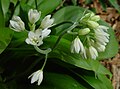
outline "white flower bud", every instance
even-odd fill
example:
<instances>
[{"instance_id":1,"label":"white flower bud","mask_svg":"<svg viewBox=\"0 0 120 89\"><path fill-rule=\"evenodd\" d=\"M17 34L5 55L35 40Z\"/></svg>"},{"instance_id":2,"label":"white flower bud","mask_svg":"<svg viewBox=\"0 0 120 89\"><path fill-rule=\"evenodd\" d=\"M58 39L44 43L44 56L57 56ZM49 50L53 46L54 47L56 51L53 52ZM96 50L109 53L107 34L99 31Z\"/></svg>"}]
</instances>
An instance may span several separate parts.
<instances>
[{"instance_id":1,"label":"white flower bud","mask_svg":"<svg viewBox=\"0 0 120 89\"><path fill-rule=\"evenodd\" d=\"M29 21L31 24L35 24L40 18L41 14L41 12L39 12L36 10L30 9L28 13L28 17Z\"/></svg>"},{"instance_id":2,"label":"white flower bud","mask_svg":"<svg viewBox=\"0 0 120 89\"><path fill-rule=\"evenodd\" d=\"M51 20L50 17L51 19L51 15L47 15L42 21L40 27L44 29L47 28L51 27L54 21L53 17Z\"/></svg>"},{"instance_id":3,"label":"white flower bud","mask_svg":"<svg viewBox=\"0 0 120 89\"><path fill-rule=\"evenodd\" d=\"M87 21L87 25L91 27L92 29L96 29L99 25L97 22L93 21Z\"/></svg>"},{"instance_id":4,"label":"white flower bud","mask_svg":"<svg viewBox=\"0 0 120 89\"><path fill-rule=\"evenodd\" d=\"M92 17L91 16L90 20L95 21L99 21L100 20L100 16L96 15Z\"/></svg>"},{"instance_id":5,"label":"white flower bud","mask_svg":"<svg viewBox=\"0 0 120 89\"><path fill-rule=\"evenodd\" d=\"M78 33L80 34L78 35L85 35L89 33L90 31L90 29L88 28L83 28L85 29L80 29Z\"/></svg>"},{"instance_id":6,"label":"white flower bud","mask_svg":"<svg viewBox=\"0 0 120 89\"><path fill-rule=\"evenodd\" d=\"M31 78L31 84L35 82L38 82L37 85L40 85L43 79L43 71L41 70L39 70L31 74L28 78Z\"/></svg>"},{"instance_id":7,"label":"white flower bud","mask_svg":"<svg viewBox=\"0 0 120 89\"><path fill-rule=\"evenodd\" d=\"M24 23L19 16L13 16L12 20L10 20L10 28L14 30L15 31L20 32L24 30L25 30L25 24Z\"/></svg>"}]
</instances>

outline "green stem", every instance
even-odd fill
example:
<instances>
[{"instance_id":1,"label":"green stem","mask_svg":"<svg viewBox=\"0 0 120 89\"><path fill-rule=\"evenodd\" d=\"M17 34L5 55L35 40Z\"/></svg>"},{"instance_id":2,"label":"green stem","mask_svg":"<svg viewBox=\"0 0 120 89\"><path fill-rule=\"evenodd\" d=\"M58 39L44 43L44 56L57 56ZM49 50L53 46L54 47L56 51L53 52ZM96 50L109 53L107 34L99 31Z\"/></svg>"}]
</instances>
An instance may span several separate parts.
<instances>
[{"instance_id":1,"label":"green stem","mask_svg":"<svg viewBox=\"0 0 120 89\"><path fill-rule=\"evenodd\" d=\"M67 33L73 35L77 35L79 33L77 32L67 31Z\"/></svg>"},{"instance_id":2,"label":"green stem","mask_svg":"<svg viewBox=\"0 0 120 89\"><path fill-rule=\"evenodd\" d=\"M41 50L39 47L35 46L34 45L35 50L40 53L43 54L49 54L47 53L51 52L51 48L49 48L45 50Z\"/></svg>"},{"instance_id":3,"label":"green stem","mask_svg":"<svg viewBox=\"0 0 120 89\"><path fill-rule=\"evenodd\" d=\"M43 65L41 69L43 71L44 68L46 64L47 60L48 54L45 54L45 60Z\"/></svg>"},{"instance_id":4,"label":"green stem","mask_svg":"<svg viewBox=\"0 0 120 89\"><path fill-rule=\"evenodd\" d=\"M66 23L75 24L73 22L69 21L63 21L65 22L61 22L50 27L50 28L54 28Z\"/></svg>"},{"instance_id":5,"label":"green stem","mask_svg":"<svg viewBox=\"0 0 120 89\"><path fill-rule=\"evenodd\" d=\"M55 49L63 35L68 31L70 31L75 28L78 24L76 21L73 25L63 31L60 35L52 49Z\"/></svg>"}]
</instances>

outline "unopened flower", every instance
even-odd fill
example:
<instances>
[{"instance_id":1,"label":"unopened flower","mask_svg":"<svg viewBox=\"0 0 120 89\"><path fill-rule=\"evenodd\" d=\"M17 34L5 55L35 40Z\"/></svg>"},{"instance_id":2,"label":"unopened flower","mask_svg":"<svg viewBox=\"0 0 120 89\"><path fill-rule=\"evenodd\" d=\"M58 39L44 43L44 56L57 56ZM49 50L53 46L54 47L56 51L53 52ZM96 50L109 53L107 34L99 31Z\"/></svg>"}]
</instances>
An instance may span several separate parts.
<instances>
[{"instance_id":1,"label":"unopened flower","mask_svg":"<svg viewBox=\"0 0 120 89\"><path fill-rule=\"evenodd\" d=\"M43 79L43 71L41 70L39 70L31 74L28 78L31 78L31 84L35 82L38 82L37 85L40 85Z\"/></svg>"},{"instance_id":2,"label":"unopened flower","mask_svg":"<svg viewBox=\"0 0 120 89\"><path fill-rule=\"evenodd\" d=\"M40 18L41 14L41 12L39 12L36 10L30 9L28 13L28 18L31 24L35 24Z\"/></svg>"},{"instance_id":3,"label":"unopened flower","mask_svg":"<svg viewBox=\"0 0 120 89\"><path fill-rule=\"evenodd\" d=\"M51 15L47 15L42 21L40 27L44 29L47 28L51 27L54 21L53 17L51 20Z\"/></svg>"},{"instance_id":4,"label":"unopened flower","mask_svg":"<svg viewBox=\"0 0 120 89\"><path fill-rule=\"evenodd\" d=\"M84 47L82 43L79 38L80 37L76 37L73 41L71 47L71 52L74 53L83 53L84 51Z\"/></svg>"},{"instance_id":5,"label":"unopened flower","mask_svg":"<svg viewBox=\"0 0 120 89\"><path fill-rule=\"evenodd\" d=\"M93 29L96 29L99 25L97 22L93 21L87 21L87 25Z\"/></svg>"},{"instance_id":6,"label":"unopened flower","mask_svg":"<svg viewBox=\"0 0 120 89\"><path fill-rule=\"evenodd\" d=\"M19 16L13 16L12 20L10 20L10 28L14 30L15 31L20 32L24 30L25 30L25 24L24 23Z\"/></svg>"},{"instance_id":7,"label":"unopened flower","mask_svg":"<svg viewBox=\"0 0 120 89\"><path fill-rule=\"evenodd\" d=\"M96 22L100 20L100 16L99 15L95 15L91 17L90 20L95 21Z\"/></svg>"},{"instance_id":8,"label":"unopened flower","mask_svg":"<svg viewBox=\"0 0 120 89\"><path fill-rule=\"evenodd\" d=\"M90 29L88 28L83 28L85 29L80 29L78 33L80 34L78 35L85 35L89 33L90 31Z\"/></svg>"},{"instance_id":9,"label":"unopened flower","mask_svg":"<svg viewBox=\"0 0 120 89\"><path fill-rule=\"evenodd\" d=\"M98 58L98 53L96 49L92 46L89 47L89 52L90 58L95 59L96 59L97 56Z\"/></svg>"},{"instance_id":10,"label":"unopened flower","mask_svg":"<svg viewBox=\"0 0 120 89\"><path fill-rule=\"evenodd\" d=\"M32 31L31 30L28 34L28 38L25 40L27 44L30 44L35 46L39 46L44 43L43 42L42 40L44 39L40 36L42 36L42 30L39 29L34 32Z\"/></svg>"}]
</instances>

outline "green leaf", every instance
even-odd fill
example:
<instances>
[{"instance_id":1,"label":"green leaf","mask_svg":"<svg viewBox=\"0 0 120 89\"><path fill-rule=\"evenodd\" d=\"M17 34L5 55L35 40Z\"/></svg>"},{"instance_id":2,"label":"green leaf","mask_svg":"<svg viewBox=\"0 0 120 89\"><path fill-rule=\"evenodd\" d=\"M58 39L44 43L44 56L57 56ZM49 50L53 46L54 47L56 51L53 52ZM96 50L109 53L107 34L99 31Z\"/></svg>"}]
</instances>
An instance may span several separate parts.
<instances>
[{"instance_id":1,"label":"green leaf","mask_svg":"<svg viewBox=\"0 0 120 89\"><path fill-rule=\"evenodd\" d=\"M116 10L120 13L120 7L117 3L117 0L109 0L110 3L114 6Z\"/></svg>"},{"instance_id":2,"label":"green leaf","mask_svg":"<svg viewBox=\"0 0 120 89\"><path fill-rule=\"evenodd\" d=\"M93 72L87 71L82 70L82 71L78 73L78 72L75 73L89 84L95 89L113 89L111 82L106 76L101 74L97 74L95 78L95 74Z\"/></svg>"},{"instance_id":3,"label":"green leaf","mask_svg":"<svg viewBox=\"0 0 120 89\"><path fill-rule=\"evenodd\" d=\"M0 28L4 26L5 22L4 24L4 17L2 9L1 0L0 2Z\"/></svg>"},{"instance_id":4,"label":"green leaf","mask_svg":"<svg viewBox=\"0 0 120 89\"><path fill-rule=\"evenodd\" d=\"M37 9L41 11L42 13L42 17L43 17L48 14L55 10L60 4L62 1L63 0L37 0ZM29 5L33 7L34 8L36 8L35 4L35 0L30 0L26 3Z\"/></svg>"},{"instance_id":5,"label":"green leaf","mask_svg":"<svg viewBox=\"0 0 120 89\"><path fill-rule=\"evenodd\" d=\"M6 19L6 14L8 11L10 3L10 0L1 0L2 8L4 16Z\"/></svg>"},{"instance_id":6,"label":"green leaf","mask_svg":"<svg viewBox=\"0 0 120 89\"><path fill-rule=\"evenodd\" d=\"M64 74L49 73L45 73L44 79L43 83L39 86L35 86L30 88L31 89L88 89L86 88L82 85L76 81L76 80L69 76Z\"/></svg>"},{"instance_id":7,"label":"green leaf","mask_svg":"<svg viewBox=\"0 0 120 89\"><path fill-rule=\"evenodd\" d=\"M0 54L4 51L10 42L11 40L13 31L11 29L7 28L1 28L0 31Z\"/></svg>"},{"instance_id":8,"label":"green leaf","mask_svg":"<svg viewBox=\"0 0 120 89\"><path fill-rule=\"evenodd\" d=\"M50 13L56 9L60 4L62 1L63 0L43 0L40 4L39 6L38 4L38 11L39 9L42 13L42 16L44 16Z\"/></svg>"}]
</instances>

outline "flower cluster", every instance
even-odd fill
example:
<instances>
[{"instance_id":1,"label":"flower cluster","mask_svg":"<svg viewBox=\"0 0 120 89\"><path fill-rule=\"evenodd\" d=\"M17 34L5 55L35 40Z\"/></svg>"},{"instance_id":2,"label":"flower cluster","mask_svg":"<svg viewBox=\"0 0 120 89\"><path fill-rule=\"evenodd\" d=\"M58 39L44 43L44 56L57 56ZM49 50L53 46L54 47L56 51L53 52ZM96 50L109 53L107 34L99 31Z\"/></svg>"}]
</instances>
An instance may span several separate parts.
<instances>
[{"instance_id":1,"label":"flower cluster","mask_svg":"<svg viewBox=\"0 0 120 89\"><path fill-rule=\"evenodd\" d=\"M33 45L39 53L46 54L47 56L47 53L48 53L52 50L49 48L46 50L42 50L37 47L43 44L43 39L47 37L48 37L51 32L50 28L53 24L54 23L54 19L52 18L51 20L51 15L49 15L45 16L38 28L36 28L36 21L37 23L40 18L41 14L40 10L39 12L36 10L30 9L28 13L28 17L29 23L28 22L30 30L31 31L26 30L28 31L28 38L26 38L25 42L28 44ZM17 32L25 31L26 29L25 30L25 25L24 23L19 16L13 16L12 20L10 20L10 28ZM47 57L46 57L45 61L41 70L39 70L31 74L28 78L31 78L31 83L38 82L37 86L38 85L40 85L43 79L43 69L47 59Z\"/></svg>"},{"instance_id":2,"label":"flower cluster","mask_svg":"<svg viewBox=\"0 0 120 89\"><path fill-rule=\"evenodd\" d=\"M40 24L39 28L36 29L36 27L35 23L39 20L41 15L41 11L38 12L37 10L30 9L28 13L29 24L30 30L28 33L28 39L27 37L25 41L28 45L29 44L36 46L39 46L43 44L43 39L45 38L50 34L51 30L49 28L53 25L54 19L52 18L51 20L51 15L47 15L41 22L41 26ZM25 25L24 23L19 16L13 16L12 20L10 20L10 28L11 28L15 31L20 32L25 30Z\"/></svg>"},{"instance_id":3,"label":"flower cluster","mask_svg":"<svg viewBox=\"0 0 120 89\"><path fill-rule=\"evenodd\" d=\"M73 41L71 45L71 52L74 53L80 53L85 59L87 58L96 59L98 57L98 53L100 52L104 52L106 48L106 46L109 41L109 36L110 36L107 31L109 28L105 26L99 24L98 22L100 19L100 17L99 16L94 14L95 13L87 13L86 15L81 18L79 23L82 24L81 28L78 29L80 30L77 30L78 33L76 37Z\"/></svg>"}]
</instances>

